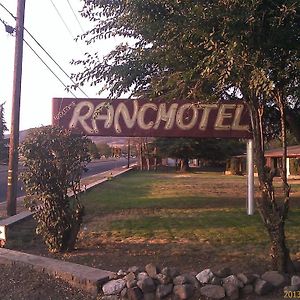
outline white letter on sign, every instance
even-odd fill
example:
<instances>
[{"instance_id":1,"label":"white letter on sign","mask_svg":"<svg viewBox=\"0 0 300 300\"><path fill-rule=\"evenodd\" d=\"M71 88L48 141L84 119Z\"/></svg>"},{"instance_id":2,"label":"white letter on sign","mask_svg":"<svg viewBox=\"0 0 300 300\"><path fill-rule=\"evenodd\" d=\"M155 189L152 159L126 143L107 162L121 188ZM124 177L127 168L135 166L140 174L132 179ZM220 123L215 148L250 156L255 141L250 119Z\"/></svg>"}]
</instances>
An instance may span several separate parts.
<instances>
[{"instance_id":1,"label":"white letter on sign","mask_svg":"<svg viewBox=\"0 0 300 300\"><path fill-rule=\"evenodd\" d=\"M234 120L232 126L232 130L237 130L242 131L249 130L249 125L240 125L241 117L244 107L244 105L242 104L238 104L235 113Z\"/></svg>"},{"instance_id":2,"label":"white letter on sign","mask_svg":"<svg viewBox=\"0 0 300 300\"><path fill-rule=\"evenodd\" d=\"M203 108L203 111L200 124L199 125L199 130L206 130L208 123L210 113L212 109L214 109L218 108L218 105L216 104L208 104L204 105L201 105L198 107Z\"/></svg>"},{"instance_id":3,"label":"white letter on sign","mask_svg":"<svg viewBox=\"0 0 300 300\"><path fill-rule=\"evenodd\" d=\"M237 106L234 104L222 104L219 109L217 117L215 124L215 130L229 130L231 127L231 125L224 125L223 123L224 119L231 119L232 117L232 113L226 113L226 109L233 109Z\"/></svg>"},{"instance_id":4,"label":"white letter on sign","mask_svg":"<svg viewBox=\"0 0 300 300\"><path fill-rule=\"evenodd\" d=\"M95 133L98 133L99 131L96 122L96 120L103 120L105 121L104 126L104 128L110 128L113 122L114 110L112 106L113 105L108 105L104 102L96 106L95 111L95 115L92 120L93 128ZM99 114L104 110L106 110L106 113L104 114Z\"/></svg>"},{"instance_id":5,"label":"white letter on sign","mask_svg":"<svg viewBox=\"0 0 300 300\"><path fill-rule=\"evenodd\" d=\"M117 107L115 112L114 121L115 130L117 133L121 133L122 132L121 127L119 121L120 115L122 115L127 128L132 128L136 122L138 110L138 102L135 100L133 100L133 102L134 110L131 119L129 113L127 106L123 103L120 103ZM127 104L129 101L128 99Z\"/></svg>"},{"instance_id":6,"label":"white letter on sign","mask_svg":"<svg viewBox=\"0 0 300 300\"><path fill-rule=\"evenodd\" d=\"M166 123L164 129L169 130L173 128L174 123L176 114L176 109L177 111L178 104L176 103L171 104L171 105L168 111L166 109L166 105L167 104L163 103L159 105L157 116L154 127L152 128L157 129L159 126L161 121L165 121Z\"/></svg>"},{"instance_id":7,"label":"white letter on sign","mask_svg":"<svg viewBox=\"0 0 300 300\"><path fill-rule=\"evenodd\" d=\"M94 104L88 101L83 101L76 105L76 106L74 109L72 118L69 125L69 128L76 128L78 122L80 123L85 131L89 133L93 133L93 129L86 123L86 120L90 118L92 115L94 111ZM85 114L81 116L80 113L83 108L84 108L87 107L88 109L89 110Z\"/></svg>"},{"instance_id":8,"label":"white letter on sign","mask_svg":"<svg viewBox=\"0 0 300 300\"><path fill-rule=\"evenodd\" d=\"M198 109L193 105L194 104L189 103L182 105L178 110L176 118L177 127L183 130L188 130L194 127L197 121L198 117ZM184 124L183 118L184 116L184 112L187 110L192 110L193 115L189 123L188 124Z\"/></svg>"},{"instance_id":9,"label":"white letter on sign","mask_svg":"<svg viewBox=\"0 0 300 300\"><path fill-rule=\"evenodd\" d=\"M155 104L151 103L145 103L141 108L138 114L138 116L137 121L140 128L144 130L148 130L152 128L154 123L153 121L148 122L148 124L145 123L145 114L148 109L153 109L151 110L157 111L157 107Z\"/></svg>"}]
</instances>

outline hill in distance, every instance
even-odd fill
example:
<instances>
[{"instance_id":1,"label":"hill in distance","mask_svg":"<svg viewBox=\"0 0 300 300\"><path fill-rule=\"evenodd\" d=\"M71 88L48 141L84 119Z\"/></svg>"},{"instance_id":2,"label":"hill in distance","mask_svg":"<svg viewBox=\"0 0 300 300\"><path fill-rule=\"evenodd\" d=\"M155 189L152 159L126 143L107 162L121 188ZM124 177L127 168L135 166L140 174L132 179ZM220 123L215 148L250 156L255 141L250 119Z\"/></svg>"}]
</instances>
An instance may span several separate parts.
<instances>
[{"instance_id":1,"label":"hill in distance","mask_svg":"<svg viewBox=\"0 0 300 300\"><path fill-rule=\"evenodd\" d=\"M97 144L101 143L105 143L110 145L111 146L116 145L120 146L123 145L127 145L128 139L129 138L123 137L108 137L96 136L92 136L90 137L89 137L93 142ZM19 133L19 142L22 143L26 137L28 133L31 129L27 129L25 130L21 130ZM9 138L9 134L5 134L5 138Z\"/></svg>"}]
</instances>

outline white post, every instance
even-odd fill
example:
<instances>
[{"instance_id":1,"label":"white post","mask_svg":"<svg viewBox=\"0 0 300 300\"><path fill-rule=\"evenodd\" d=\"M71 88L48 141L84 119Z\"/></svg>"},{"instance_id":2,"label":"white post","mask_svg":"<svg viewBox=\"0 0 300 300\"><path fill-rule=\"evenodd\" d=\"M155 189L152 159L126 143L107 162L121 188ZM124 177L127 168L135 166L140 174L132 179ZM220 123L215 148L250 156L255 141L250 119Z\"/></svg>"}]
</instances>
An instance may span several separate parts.
<instances>
[{"instance_id":1,"label":"white post","mask_svg":"<svg viewBox=\"0 0 300 300\"><path fill-rule=\"evenodd\" d=\"M254 213L254 157L253 142L252 138L247 141L247 214L249 215L253 215Z\"/></svg>"},{"instance_id":2,"label":"white post","mask_svg":"<svg viewBox=\"0 0 300 300\"><path fill-rule=\"evenodd\" d=\"M287 156L286 163L287 177L289 177L291 175L290 170L290 160Z\"/></svg>"}]
</instances>

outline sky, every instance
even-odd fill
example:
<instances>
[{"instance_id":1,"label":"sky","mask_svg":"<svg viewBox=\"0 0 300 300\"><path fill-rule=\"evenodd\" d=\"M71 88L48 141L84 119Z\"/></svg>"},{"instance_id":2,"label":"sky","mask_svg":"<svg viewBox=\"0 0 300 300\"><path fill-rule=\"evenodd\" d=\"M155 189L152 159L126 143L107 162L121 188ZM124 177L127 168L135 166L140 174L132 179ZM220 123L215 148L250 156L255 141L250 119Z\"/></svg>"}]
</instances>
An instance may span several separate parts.
<instances>
[{"instance_id":1,"label":"sky","mask_svg":"<svg viewBox=\"0 0 300 300\"><path fill-rule=\"evenodd\" d=\"M115 39L100 41L95 44L88 46L81 42L75 42L73 38L82 33L81 27L85 30L91 28L92 24L87 20L81 17L79 11L84 3L80 0L68 0L79 20L79 25L69 5L67 0L26 0L25 17L25 27L51 55L61 66L68 74L75 73L80 69L70 64L70 60L83 58L83 53L88 52L94 53L96 51L103 55L113 49L119 41ZM24 43L20 119L20 130L51 124L51 110L52 112L51 99L54 97L73 97L26 45ZM11 115L12 89L15 43L15 37L6 33L4 25L0 22L0 103L6 102L4 107L5 111L5 121L10 129ZM66 85L73 84L40 49L28 35L24 32L24 38L39 54ZM3 5L15 15L16 15L17 0L0 0ZM14 27L15 23L14 19L0 6L0 18L10 25ZM98 87L91 88L88 85L82 88L89 97L105 97L105 95L97 95ZM78 98L85 97L80 91L73 92ZM52 3L55 5L68 27L66 27L60 17Z\"/></svg>"}]
</instances>

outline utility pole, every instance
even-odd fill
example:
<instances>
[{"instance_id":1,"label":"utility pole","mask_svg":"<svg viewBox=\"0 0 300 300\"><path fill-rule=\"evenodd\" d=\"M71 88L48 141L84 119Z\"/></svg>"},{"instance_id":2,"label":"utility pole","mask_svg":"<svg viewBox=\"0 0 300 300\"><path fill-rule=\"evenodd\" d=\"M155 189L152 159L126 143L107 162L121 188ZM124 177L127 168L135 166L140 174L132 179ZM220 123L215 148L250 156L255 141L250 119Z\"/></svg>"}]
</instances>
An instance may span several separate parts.
<instances>
[{"instance_id":1,"label":"utility pole","mask_svg":"<svg viewBox=\"0 0 300 300\"><path fill-rule=\"evenodd\" d=\"M10 134L9 162L8 169L8 178L7 201L7 215L11 216L16 214L16 201L17 195L18 173L18 157L19 135L20 104L21 90L22 67L23 49L24 20L25 6L25 0L18 0L17 8L16 27L15 50L13 83L12 104L11 131Z\"/></svg>"}]
</instances>

